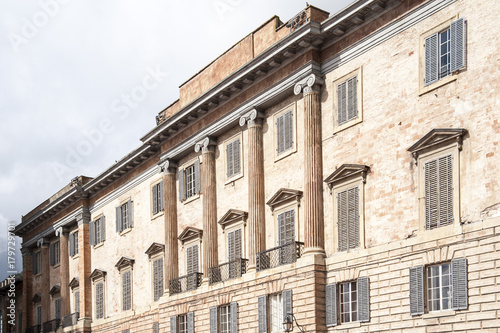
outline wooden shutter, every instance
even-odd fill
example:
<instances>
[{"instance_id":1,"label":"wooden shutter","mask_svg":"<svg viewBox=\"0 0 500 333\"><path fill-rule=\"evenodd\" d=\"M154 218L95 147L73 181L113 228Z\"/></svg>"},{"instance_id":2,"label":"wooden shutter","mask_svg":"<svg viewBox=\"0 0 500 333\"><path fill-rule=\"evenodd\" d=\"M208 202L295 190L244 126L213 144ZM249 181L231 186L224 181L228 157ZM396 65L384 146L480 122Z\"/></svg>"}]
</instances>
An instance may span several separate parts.
<instances>
[{"instance_id":1,"label":"wooden shutter","mask_svg":"<svg viewBox=\"0 0 500 333\"><path fill-rule=\"evenodd\" d=\"M61 302L60 298L55 300L55 319L60 319L61 315L61 306L60 308L61 303L59 302Z\"/></svg>"},{"instance_id":2,"label":"wooden shutter","mask_svg":"<svg viewBox=\"0 0 500 333\"><path fill-rule=\"evenodd\" d=\"M90 246L94 246L95 244L95 223L96 223L95 221L91 221L89 224L89 244Z\"/></svg>"},{"instance_id":3,"label":"wooden shutter","mask_svg":"<svg viewBox=\"0 0 500 333\"><path fill-rule=\"evenodd\" d=\"M123 295L122 304L122 308L123 310L127 310L131 309L131 273L132 272L128 271L122 274L122 297Z\"/></svg>"},{"instance_id":4,"label":"wooden shutter","mask_svg":"<svg viewBox=\"0 0 500 333\"><path fill-rule=\"evenodd\" d=\"M80 312L80 292L78 291L76 292L75 293L75 312Z\"/></svg>"},{"instance_id":5,"label":"wooden shutter","mask_svg":"<svg viewBox=\"0 0 500 333\"><path fill-rule=\"evenodd\" d=\"M424 314L424 266L411 267L409 272L410 294L410 315L419 315Z\"/></svg>"},{"instance_id":6,"label":"wooden shutter","mask_svg":"<svg viewBox=\"0 0 500 333\"><path fill-rule=\"evenodd\" d=\"M357 76L351 78L347 81L348 91L348 98L347 113L347 117L346 121L348 121L357 118L358 114L357 103Z\"/></svg>"},{"instance_id":7,"label":"wooden shutter","mask_svg":"<svg viewBox=\"0 0 500 333\"><path fill-rule=\"evenodd\" d=\"M163 258L161 258L154 261L153 262L153 281L154 301L158 301L159 299L163 294Z\"/></svg>"},{"instance_id":8,"label":"wooden shutter","mask_svg":"<svg viewBox=\"0 0 500 333\"><path fill-rule=\"evenodd\" d=\"M226 173L227 171L227 178L231 178L234 174L234 157L233 142L232 142L226 145L226 160L227 168Z\"/></svg>"},{"instance_id":9,"label":"wooden shutter","mask_svg":"<svg viewBox=\"0 0 500 333\"><path fill-rule=\"evenodd\" d=\"M327 327L331 327L336 326L338 321L337 316L337 284L330 284L326 285L325 289L326 311L326 323Z\"/></svg>"},{"instance_id":10,"label":"wooden shutter","mask_svg":"<svg viewBox=\"0 0 500 333\"><path fill-rule=\"evenodd\" d=\"M337 194L337 216L338 238L338 251L346 251L348 248L348 236L347 232L348 224L348 198L347 191L342 191Z\"/></svg>"},{"instance_id":11,"label":"wooden shutter","mask_svg":"<svg viewBox=\"0 0 500 333\"><path fill-rule=\"evenodd\" d=\"M425 38L424 44L425 54L424 53L425 61L425 77L424 82L426 86L438 81L439 77L438 72L439 74L439 40L438 33L437 33Z\"/></svg>"},{"instance_id":12,"label":"wooden shutter","mask_svg":"<svg viewBox=\"0 0 500 333\"><path fill-rule=\"evenodd\" d=\"M241 143L239 138L233 142L233 159L234 163L233 168L233 175L237 175L240 174L241 170L241 160L240 147Z\"/></svg>"},{"instance_id":13,"label":"wooden shutter","mask_svg":"<svg viewBox=\"0 0 500 333\"><path fill-rule=\"evenodd\" d=\"M277 138L277 154L279 154L283 152L284 150L284 115L283 115L279 117L278 117L276 122Z\"/></svg>"},{"instance_id":14,"label":"wooden shutter","mask_svg":"<svg viewBox=\"0 0 500 333\"><path fill-rule=\"evenodd\" d=\"M170 318L170 333L177 333L177 316L173 316L171 317Z\"/></svg>"},{"instance_id":15,"label":"wooden shutter","mask_svg":"<svg viewBox=\"0 0 500 333\"><path fill-rule=\"evenodd\" d=\"M152 330L153 328L153 333L159 333L159 322L154 322L153 325Z\"/></svg>"},{"instance_id":16,"label":"wooden shutter","mask_svg":"<svg viewBox=\"0 0 500 333\"><path fill-rule=\"evenodd\" d=\"M464 17L457 20L451 23L450 28L450 72L453 72L465 67L466 57L466 29Z\"/></svg>"},{"instance_id":17,"label":"wooden shutter","mask_svg":"<svg viewBox=\"0 0 500 333\"><path fill-rule=\"evenodd\" d=\"M258 297L258 332L261 333L266 333L268 332L267 327L267 295Z\"/></svg>"},{"instance_id":18,"label":"wooden shutter","mask_svg":"<svg viewBox=\"0 0 500 333\"><path fill-rule=\"evenodd\" d=\"M242 251L241 232L241 228L236 230L228 233L228 261L233 261L238 259L242 257Z\"/></svg>"},{"instance_id":19,"label":"wooden shutter","mask_svg":"<svg viewBox=\"0 0 500 333\"><path fill-rule=\"evenodd\" d=\"M231 318L230 327L230 332L233 333L237 333L238 331L238 306L237 302L232 302L230 305L230 320Z\"/></svg>"},{"instance_id":20,"label":"wooden shutter","mask_svg":"<svg viewBox=\"0 0 500 333\"><path fill-rule=\"evenodd\" d=\"M210 310L210 333L218 333L218 308L216 307L211 307Z\"/></svg>"},{"instance_id":21,"label":"wooden shutter","mask_svg":"<svg viewBox=\"0 0 500 333\"><path fill-rule=\"evenodd\" d=\"M133 227L133 220L132 207L132 203L130 199L127 202L127 216L128 224L130 228Z\"/></svg>"},{"instance_id":22,"label":"wooden shutter","mask_svg":"<svg viewBox=\"0 0 500 333\"><path fill-rule=\"evenodd\" d=\"M288 149L292 148L293 144L293 111L288 111L284 116L284 137L285 135L284 142L284 151L288 150Z\"/></svg>"},{"instance_id":23,"label":"wooden shutter","mask_svg":"<svg viewBox=\"0 0 500 333\"><path fill-rule=\"evenodd\" d=\"M119 207L116 207L116 232L118 233L122 231L121 224L121 206L117 206Z\"/></svg>"},{"instance_id":24,"label":"wooden shutter","mask_svg":"<svg viewBox=\"0 0 500 333\"><path fill-rule=\"evenodd\" d=\"M195 186L195 194L197 194L201 192L201 173L200 162L198 158L194 163L194 168Z\"/></svg>"},{"instance_id":25,"label":"wooden shutter","mask_svg":"<svg viewBox=\"0 0 500 333\"><path fill-rule=\"evenodd\" d=\"M156 183L152 188L153 206L153 215L158 213L158 189Z\"/></svg>"},{"instance_id":26,"label":"wooden shutter","mask_svg":"<svg viewBox=\"0 0 500 333\"><path fill-rule=\"evenodd\" d=\"M101 242L105 240L106 239L105 224L105 218L103 215L100 219L100 231L101 235L100 236Z\"/></svg>"},{"instance_id":27,"label":"wooden shutter","mask_svg":"<svg viewBox=\"0 0 500 333\"><path fill-rule=\"evenodd\" d=\"M194 333L194 312L189 312L187 315L187 327L188 333Z\"/></svg>"},{"instance_id":28,"label":"wooden shutter","mask_svg":"<svg viewBox=\"0 0 500 333\"><path fill-rule=\"evenodd\" d=\"M358 303L358 320L361 322L369 322L370 318L369 305L369 277L362 277L357 280L357 287L358 295L357 293Z\"/></svg>"},{"instance_id":29,"label":"wooden shutter","mask_svg":"<svg viewBox=\"0 0 500 333\"><path fill-rule=\"evenodd\" d=\"M359 187L354 187L356 188L349 189L347 194L348 212L348 219L347 223L348 233L347 231L348 249L357 248L359 245L360 236L359 235L360 222L359 205Z\"/></svg>"},{"instance_id":30,"label":"wooden shutter","mask_svg":"<svg viewBox=\"0 0 500 333\"><path fill-rule=\"evenodd\" d=\"M341 125L347 121L347 82L343 82L337 86L337 125Z\"/></svg>"},{"instance_id":31,"label":"wooden shutter","mask_svg":"<svg viewBox=\"0 0 500 333\"><path fill-rule=\"evenodd\" d=\"M467 286L468 282L467 271L467 258L459 258L451 261L452 279L452 310L458 310L467 309L468 307Z\"/></svg>"},{"instance_id":32,"label":"wooden shutter","mask_svg":"<svg viewBox=\"0 0 500 333\"><path fill-rule=\"evenodd\" d=\"M432 229L453 223L453 159L451 154L428 162L424 163L424 172L425 214L425 225L426 229Z\"/></svg>"},{"instance_id":33,"label":"wooden shutter","mask_svg":"<svg viewBox=\"0 0 500 333\"><path fill-rule=\"evenodd\" d=\"M292 299L292 291L290 288L289 290L285 290L282 292L283 312L283 320L285 320L285 319L288 314L293 314Z\"/></svg>"},{"instance_id":34,"label":"wooden shutter","mask_svg":"<svg viewBox=\"0 0 500 333\"><path fill-rule=\"evenodd\" d=\"M164 197L164 180L162 180L159 185L160 187L160 210L163 211L164 209L165 198Z\"/></svg>"},{"instance_id":35,"label":"wooden shutter","mask_svg":"<svg viewBox=\"0 0 500 333\"><path fill-rule=\"evenodd\" d=\"M103 318L104 316L104 310L103 303L104 299L103 290L103 283L101 282L96 285L96 315L97 319Z\"/></svg>"},{"instance_id":36,"label":"wooden shutter","mask_svg":"<svg viewBox=\"0 0 500 333\"><path fill-rule=\"evenodd\" d=\"M187 264L187 274L195 273L198 272L199 267L198 266L199 259L198 256L198 245L195 245L188 247L186 252Z\"/></svg>"},{"instance_id":37,"label":"wooden shutter","mask_svg":"<svg viewBox=\"0 0 500 333\"><path fill-rule=\"evenodd\" d=\"M50 255L49 262L50 266L53 266L55 263L55 242L54 244L50 244L49 249Z\"/></svg>"},{"instance_id":38,"label":"wooden shutter","mask_svg":"<svg viewBox=\"0 0 500 333\"><path fill-rule=\"evenodd\" d=\"M179 199L180 201L184 201L186 199L185 196L185 176L184 169L179 169L178 173L179 189Z\"/></svg>"},{"instance_id":39,"label":"wooden shutter","mask_svg":"<svg viewBox=\"0 0 500 333\"><path fill-rule=\"evenodd\" d=\"M69 256L71 257L75 255L74 250L74 234L70 234L69 237ZM92 245L91 243L90 245Z\"/></svg>"}]
</instances>

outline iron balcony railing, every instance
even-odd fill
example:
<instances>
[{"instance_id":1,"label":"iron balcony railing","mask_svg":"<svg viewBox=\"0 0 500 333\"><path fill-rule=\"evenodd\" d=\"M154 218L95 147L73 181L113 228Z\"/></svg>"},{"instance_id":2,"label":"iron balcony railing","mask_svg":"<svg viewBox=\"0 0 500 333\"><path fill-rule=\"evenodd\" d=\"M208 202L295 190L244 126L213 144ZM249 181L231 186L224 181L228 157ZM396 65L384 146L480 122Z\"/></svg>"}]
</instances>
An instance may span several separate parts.
<instances>
[{"instance_id":1,"label":"iron balcony railing","mask_svg":"<svg viewBox=\"0 0 500 333\"><path fill-rule=\"evenodd\" d=\"M79 312L74 312L76 313L73 313L63 317L63 319L62 324L63 328L71 326L76 325L79 318Z\"/></svg>"},{"instance_id":2,"label":"iron balcony railing","mask_svg":"<svg viewBox=\"0 0 500 333\"><path fill-rule=\"evenodd\" d=\"M26 329L25 332L26 333L41 333L41 325L36 325Z\"/></svg>"},{"instance_id":3,"label":"iron balcony railing","mask_svg":"<svg viewBox=\"0 0 500 333\"><path fill-rule=\"evenodd\" d=\"M297 261L297 258L301 257L304 249L304 243L295 241L280 246L257 253L256 262L257 267L257 271L261 271L267 269L276 267L282 265L292 263Z\"/></svg>"},{"instance_id":4,"label":"iron balcony railing","mask_svg":"<svg viewBox=\"0 0 500 333\"><path fill-rule=\"evenodd\" d=\"M213 284L229 280L235 278L240 277L246 272L248 264L248 259L239 258L235 260L210 268L209 284Z\"/></svg>"},{"instance_id":5,"label":"iron balcony railing","mask_svg":"<svg viewBox=\"0 0 500 333\"><path fill-rule=\"evenodd\" d=\"M203 273L192 273L187 275L176 278L169 281L169 294L172 295L195 289L201 285Z\"/></svg>"},{"instance_id":6,"label":"iron balcony railing","mask_svg":"<svg viewBox=\"0 0 500 333\"><path fill-rule=\"evenodd\" d=\"M59 319L56 319L48 321L44 323L43 324L43 332L45 333L49 332L53 332L57 331L61 323L61 320Z\"/></svg>"}]
</instances>

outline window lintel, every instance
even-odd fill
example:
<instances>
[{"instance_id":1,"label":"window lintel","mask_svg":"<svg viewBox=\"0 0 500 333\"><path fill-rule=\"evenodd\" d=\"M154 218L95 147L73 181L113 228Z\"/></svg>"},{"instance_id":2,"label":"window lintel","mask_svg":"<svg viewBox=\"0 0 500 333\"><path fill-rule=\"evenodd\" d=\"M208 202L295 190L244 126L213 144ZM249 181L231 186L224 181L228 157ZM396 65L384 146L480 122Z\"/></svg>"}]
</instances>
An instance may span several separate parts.
<instances>
[{"instance_id":1,"label":"window lintel","mask_svg":"<svg viewBox=\"0 0 500 333\"><path fill-rule=\"evenodd\" d=\"M267 203L270 207L272 212L274 212L275 208L280 205L286 202L288 202L294 200L296 201L298 206L300 206L300 200L302 196L303 192L299 190L288 189L286 188L281 188L275 193Z\"/></svg>"},{"instance_id":2,"label":"window lintel","mask_svg":"<svg viewBox=\"0 0 500 333\"><path fill-rule=\"evenodd\" d=\"M234 222L239 221L243 221L244 224L246 224L247 216L248 218L248 213L240 210L233 209L229 209L226 213L218 222L222 227L223 231L224 230L226 226L230 225Z\"/></svg>"},{"instance_id":3,"label":"window lintel","mask_svg":"<svg viewBox=\"0 0 500 333\"><path fill-rule=\"evenodd\" d=\"M122 257L117 263L115 266L118 270L121 270L128 267L132 267L134 265L135 261L135 259L130 258L126 257Z\"/></svg>"},{"instance_id":4,"label":"window lintel","mask_svg":"<svg viewBox=\"0 0 500 333\"><path fill-rule=\"evenodd\" d=\"M154 242L155 243L152 243L150 247L146 250L145 254L147 254L150 258L156 254L157 254L164 251L165 247L163 244L158 243Z\"/></svg>"},{"instance_id":5,"label":"window lintel","mask_svg":"<svg viewBox=\"0 0 500 333\"><path fill-rule=\"evenodd\" d=\"M343 164L338 168L329 176L323 181L329 186L330 190L334 187L333 186L338 184L353 176L361 176L364 184L366 181L366 176L370 169L370 167L366 165L356 164Z\"/></svg>"},{"instance_id":6,"label":"window lintel","mask_svg":"<svg viewBox=\"0 0 500 333\"><path fill-rule=\"evenodd\" d=\"M407 149L412 155L417 165L418 157L423 151L429 149L433 149L442 144L447 143L454 141L457 143L459 151L462 147L463 136L467 134L467 130L462 128L435 128L430 131L409 148Z\"/></svg>"},{"instance_id":7,"label":"window lintel","mask_svg":"<svg viewBox=\"0 0 500 333\"><path fill-rule=\"evenodd\" d=\"M104 278L106 276L107 272L99 269L95 269L89 277L91 280L95 280L99 278Z\"/></svg>"},{"instance_id":8,"label":"window lintel","mask_svg":"<svg viewBox=\"0 0 500 333\"><path fill-rule=\"evenodd\" d=\"M187 241L197 238L201 240L202 239L203 231L200 229L199 229L192 227L186 227L183 232L182 232L178 238L182 243L183 244Z\"/></svg>"}]
</instances>

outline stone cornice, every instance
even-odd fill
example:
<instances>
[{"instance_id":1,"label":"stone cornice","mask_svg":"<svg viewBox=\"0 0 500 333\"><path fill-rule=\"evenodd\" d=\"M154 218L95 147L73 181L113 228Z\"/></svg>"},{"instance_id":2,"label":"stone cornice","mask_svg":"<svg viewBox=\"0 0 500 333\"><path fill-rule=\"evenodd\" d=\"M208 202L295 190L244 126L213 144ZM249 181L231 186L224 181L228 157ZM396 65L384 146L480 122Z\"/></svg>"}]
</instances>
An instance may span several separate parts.
<instances>
[{"instance_id":1,"label":"stone cornice","mask_svg":"<svg viewBox=\"0 0 500 333\"><path fill-rule=\"evenodd\" d=\"M95 269L90 275L89 277L92 281L99 278L104 278L107 274L107 272L99 269Z\"/></svg>"},{"instance_id":2,"label":"stone cornice","mask_svg":"<svg viewBox=\"0 0 500 333\"><path fill-rule=\"evenodd\" d=\"M203 231L199 229L192 227L186 227L183 231L179 236L178 238L182 243L183 244L187 241L192 239L199 238L200 240L202 239Z\"/></svg>"},{"instance_id":3,"label":"stone cornice","mask_svg":"<svg viewBox=\"0 0 500 333\"><path fill-rule=\"evenodd\" d=\"M115 267L119 270L121 270L125 268L131 267L134 265L135 261L136 260L131 258L125 257L121 257L117 263L116 262Z\"/></svg>"},{"instance_id":4,"label":"stone cornice","mask_svg":"<svg viewBox=\"0 0 500 333\"><path fill-rule=\"evenodd\" d=\"M68 285L71 289L73 289L79 287L79 279L75 277L71 281Z\"/></svg>"},{"instance_id":5,"label":"stone cornice","mask_svg":"<svg viewBox=\"0 0 500 333\"><path fill-rule=\"evenodd\" d=\"M59 294L60 294L61 289L60 285L55 285L50 289L49 294L52 296Z\"/></svg>"},{"instance_id":6,"label":"stone cornice","mask_svg":"<svg viewBox=\"0 0 500 333\"><path fill-rule=\"evenodd\" d=\"M246 222L248 215L248 213L243 211L234 209L230 209L224 215L218 222L222 227L223 231L224 230L226 226L232 224L233 222L240 221Z\"/></svg>"}]
</instances>

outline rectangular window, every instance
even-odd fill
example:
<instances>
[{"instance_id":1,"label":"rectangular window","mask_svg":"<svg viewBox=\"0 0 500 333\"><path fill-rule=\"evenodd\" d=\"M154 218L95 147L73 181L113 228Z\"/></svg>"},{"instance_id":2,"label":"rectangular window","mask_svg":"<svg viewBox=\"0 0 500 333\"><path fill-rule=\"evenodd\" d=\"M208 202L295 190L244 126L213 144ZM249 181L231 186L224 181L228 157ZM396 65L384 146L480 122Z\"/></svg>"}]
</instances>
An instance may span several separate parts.
<instances>
[{"instance_id":1,"label":"rectangular window","mask_svg":"<svg viewBox=\"0 0 500 333\"><path fill-rule=\"evenodd\" d=\"M359 200L359 188L357 185L356 187L337 193L337 211L338 243L338 251L346 251L350 249L359 247L360 243L360 223Z\"/></svg>"},{"instance_id":2,"label":"rectangular window","mask_svg":"<svg viewBox=\"0 0 500 333\"><path fill-rule=\"evenodd\" d=\"M357 102L358 98L357 93L358 89L357 84L358 80L357 75L337 85L337 127L357 118L358 116L358 107Z\"/></svg>"},{"instance_id":3,"label":"rectangular window","mask_svg":"<svg viewBox=\"0 0 500 333\"><path fill-rule=\"evenodd\" d=\"M163 181L162 181L158 183L154 185L153 185L152 189L153 215L157 214L162 211L164 210L164 188Z\"/></svg>"},{"instance_id":4,"label":"rectangular window","mask_svg":"<svg viewBox=\"0 0 500 333\"><path fill-rule=\"evenodd\" d=\"M179 186L179 200L184 201L189 198L194 197L201 192L201 164L198 159L184 169L180 168L178 172Z\"/></svg>"},{"instance_id":5,"label":"rectangular window","mask_svg":"<svg viewBox=\"0 0 500 333\"><path fill-rule=\"evenodd\" d=\"M33 258L33 274L35 275L41 273L41 251L34 253Z\"/></svg>"},{"instance_id":6,"label":"rectangular window","mask_svg":"<svg viewBox=\"0 0 500 333\"><path fill-rule=\"evenodd\" d=\"M239 138L231 142L226 145L226 172L227 180L241 173L241 154L240 156L241 149L241 145L240 138Z\"/></svg>"},{"instance_id":7,"label":"rectangular window","mask_svg":"<svg viewBox=\"0 0 500 333\"><path fill-rule=\"evenodd\" d=\"M178 316L178 321L179 333L188 333L187 316L187 314L183 314Z\"/></svg>"},{"instance_id":8,"label":"rectangular window","mask_svg":"<svg viewBox=\"0 0 500 333\"><path fill-rule=\"evenodd\" d=\"M427 230L449 225L453 223L453 197L454 193L453 188L453 156L450 154L424 163L424 179L425 183L424 187L425 199L425 227Z\"/></svg>"},{"instance_id":9,"label":"rectangular window","mask_svg":"<svg viewBox=\"0 0 500 333\"><path fill-rule=\"evenodd\" d=\"M104 318L104 286L103 282L100 282L96 284L95 289L95 302L96 310L95 308L96 314L96 319L100 319Z\"/></svg>"},{"instance_id":10,"label":"rectangular window","mask_svg":"<svg viewBox=\"0 0 500 333\"><path fill-rule=\"evenodd\" d=\"M121 206L116 207L116 232L120 232L133 227L132 203L130 199L125 203L120 205ZM102 228L104 224L103 222L101 225L101 230L103 230L103 228ZM105 234L102 231L101 235Z\"/></svg>"},{"instance_id":11,"label":"rectangular window","mask_svg":"<svg viewBox=\"0 0 500 333\"><path fill-rule=\"evenodd\" d=\"M78 291L77 290L74 294L74 306L75 312L79 313L80 311L80 292Z\"/></svg>"},{"instance_id":12,"label":"rectangular window","mask_svg":"<svg viewBox=\"0 0 500 333\"><path fill-rule=\"evenodd\" d=\"M102 216L100 218L94 221L90 222L89 227L90 241L90 245L92 246L97 245L101 243L105 240L105 218L106 217Z\"/></svg>"},{"instance_id":13,"label":"rectangular window","mask_svg":"<svg viewBox=\"0 0 500 333\"><path fill-rule=\"evenodd\" d=\"M231 318L230 305L224 305L219 308L219 313L220 317L219 320L220 324L220 328L219 332L222 333L230 333L230 326Z\"/></svg>"},{"instance_id":14,"label":"rectangular window","mask_svg":"<svg viewBox=\"0 0 500 333\"><path fill-rule=\"evenodd\" d=\"M445 263L447 264L435 265L427 267L427 302L429 311L437 311L451 309L451 274L450 263Z\"/></svg>"},{"instance_id":15,"label":"rectangular window","mask_svg":"<svg viewBox=\"0 0 500 333\"><path fill-rule=\"evenodd\" d=\"M195 177L195 172L194 165L191 165L185 169L185 181L186 197L188 198L193 196L196 194Z\"/></svg>"},{"instance_id":16,"label":"rectangular window","mask_svg":"<svg viewBox=\"0 0 500 333\"><path fill-rule=\"evenodd\" d=\"M358 310L357 301L357 285L355 281L353 282L349 282L340 284L340 313L341 323L345 323L357 321L357 314Z\"/></svg>"},{"instance_id":17,"label":"rectangular window","mask_svg":"<svg viewBox=\"0 0 500 333\"><path fill-rule=\"evenodd\" d=\"M361 277L354 281L351 281L340 283L329 284L325 286L325 297L326 323L327 327L337 326L338 324L356 322L368 322L370 318L369 306L370 302L369 297L369 281L368 277Z\"/></svg>"},{"instance_id":18,"label":"rectangular window","mask_svg":"<svg viewBox=\"0 0 500 333\"><path fill-rule=\"evenodd\" d=\"M282 294L269 295L269 324L271 333L279 332L283 332L283 313Z\"/></svg>"},{"instance_id":19,"label":"rectangular window","mask_svg":"<svg viewBox=\"0 0 500 333\"><path fill-rule=\"evenodd\" d=\"M229 261L233 261L242 258L242 229L238 229L228 233L228 259Z\"/></svg>"},{"instance_id":20,"label":"rectangular window","mask_svg":"<svg viewBox=\"0 0 500 333\"><path fill-rule=\"evenodd\" d=\"M199 261L198 250L199 249L198 245L194 245L189 247L186 249L186 273L189 274L195 273L199 272L199 268L198 265Z\"/></svg>"},{"instance_id":21,"label":"rectangular window","mask_svg":"<svg viewBox=\"0 0 500 333\"><path fill-rule=\"evenodd\" d=\"M40 305L36 307L37 325L41 325L42 323L42 309Z\"/></svg>"},{"instance_id":22,"label":"rectangular window","mask_svg":"<svg viewBox=\"0 0 500 333\"><path fill-rule=\"evenodd\" d=\"M77 231L69 235L70 244L69 245L70 256L73 256L78 254L79 253L78 240L79 232Z\"/></svg>"},{"instance_id":23,"label":"rectangular window","mask_svg":"<svg viewBox=\"0 0 500 333\"><path fill-rule=\"evenodd\" d=\"M121 210L122 226L122 230L128 229L130 225L129 221L129 217L128 210L129 208L127 204L123 204L122 206L121 204Z\"/></svg>"},{"instance_id":24,"label":"rectangular window","mask_svg":"<svg viewBox=\"0 0 500 333\"><path fill-rule=\"evenodd\" d=\"M54 304L55 306L55 319L60 319L61 315L61 301L59 297L58 299L56 299Z\"/></svg>"},{"instance_id":25,"label":"rectangular window","mask_svg":"<svg viewBox=\"0 0 500 333\"><path fill-rule=\"evenodd\" d=\"M163 294L164 290L163 279L163 258L160 258L153 261L153 275L154 301L158 301Z\"/></svg>"},{"instance_id":26,"label":"rectangular window","mask_svg":"<svg viewBox=\"0 0 500 333\"><path fill-rule=\"evenodd\" d=\"M50 265L52 266L56 265L60 263L60 242L58 241L50 245L49 251L50 257Z\"/></svg>"},{"instance_id":27,"label":"rectangular window","mask_svg":"<svg viewBox=\"0 0 500 333\"><path fill-rule=\"evenodd\" d=\"M123 273L122 274L122 310L124 311L131 310L132 306L132 298L131 293L132 295L131 275L131 271L130 270Z\"/></svg>"},{"instance_id":28,"label":"rectangular window","mask_svg":"<svg viewBox=\"0 0 500 333\"><path fill-rule=\"evenodd\" d=\"M293 209L284 212L278 215L278 221L279 245L285 245L290 243L295 240L295 210Z\"/></svg>"},{"instance_id":29,"label":"rectangular window","mask_svg":"<svg viewBox=\"0 0 500 333\"><path fill-rule=\"evenodd\" d=\"M291 110L276 118L277 148L277 155L281 154L293 148L293 127L294 129L293 122L293 111Z\"/></svg>"}]
</instances>

